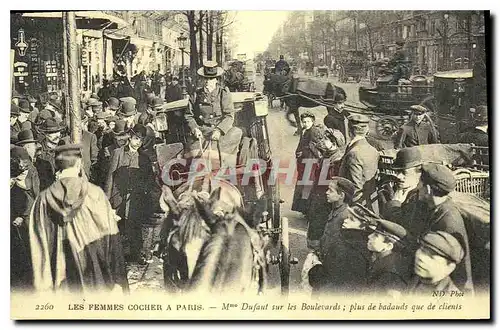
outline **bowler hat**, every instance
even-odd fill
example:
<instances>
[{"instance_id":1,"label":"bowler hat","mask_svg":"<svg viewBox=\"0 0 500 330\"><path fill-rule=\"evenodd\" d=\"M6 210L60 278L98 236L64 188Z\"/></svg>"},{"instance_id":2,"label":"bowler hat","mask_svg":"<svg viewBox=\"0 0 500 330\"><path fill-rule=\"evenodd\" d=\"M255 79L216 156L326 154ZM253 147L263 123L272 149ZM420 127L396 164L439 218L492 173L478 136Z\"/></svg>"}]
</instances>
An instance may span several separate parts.
<instances>
[{"instance_id":1,"label":"bowler hat","mask_svg":"<svg viewBox=\"0 0 500 330\"><path fill-rule=\"evenodd\" d=\"M159 97L155 97L152 101L151 107L155 110L161 110L163 108L164 104L163 99Z\"/></svg>"},{"instance_id":2,"label":"bowler hat","mask_svg":"<svg viewBox=\"0 0 500 330\"><path fill-rule=\"evenodd\" d=\"M122 102L122 104L127 102L129 103L133 103L131 104L136 105L137 102L136 99L130 96L126 96L128 97L123 97L118 100Z\"/></svg>"},{"instance_id":3,"label":"bowler hat","mask_svg":"<svg viewBox=\"0 0 500 330\"><path fill-rule=\"evenodd\" d=\"M136 107L135 109L135 104L130 102L124 102L122 105L122 107L119 113L119 115L121 115L125 117L127 117L135 115L137 112Z\"/></svg>"},{"instance_id":4,"label":"bowler hat","mask_svg":"<svg viewBox=\"0 0 500 330\"><path fill-rule=\"evenodd\" d=\"M146 134L147 131L145 126L141 124L136 124L130 129L129 129L128 133L132 135L138 136L139 138L143 138L147 135Z\"/></svg>"},{"instance_id":5,"label":"bowler hat","mask_svg":"<svg viewBox=\"0 0 500 330\"><path fill-rule=\"evenodd\" d=\"M422 165L422 157L420 152L415 146L410 148L406 148L399 150L397 154L394 162L392 166L393 170L402 170L407 169L421 165Z\"/></svg>"},{"instance_id":6,"label":"bowler hat","mask_svg":"<svg viewBox=\"0 0 500 330\"><path fill-rule=\"evenodd\" d=\"M375 232L383 235L395 241L399 241L405 237L406 237L407 233L407 232L404 227L401 226L391 221L381 219L376 221L376 225L372 228L373 232Z\"/></svg>"},{"instance_id":7,"label":"bowler hat","mask_svg":"<svg viewBox=\"0 0 500 330\"><path fill-rule=\"evenodd\" d=\"M18 104L20 111L25 113L29 113L31 112L31 108L29 103L28 100L24 99L20 99Z\"/></svg>"},{"instance_id":8,"label":"bowler hat","mask_svg":"<svg viewBox=\"0 0 500 330\"><path fill-rule=\"evenodd\" d=\"M21 146L25 144L31 143L35 143L38 141L34 138L33 131L30 129L26 129L28 130L24 130L18 133L18 137L17 135L18 141L14 144Z\"/></svg>"},{"instance_id":9,"label":"bowler hat","mask_svg":"<svg viewBox=\"0 0 500 330\"><path fill-rule=\"evenodd\" d=\"M124 135L127 133L126 130L126 123L125 121L120 119L115 122L115 126L112 131L114 135L118 136L120 135Z\"/></svg>"},{"instance_id":10,"label":"bowler hat","mask_svg":"<svg viewBox=\"0 0 500 330\"><path fill-rule=\"evenodd\" d=\"M48 102L48 104L49 104L54 107L58 110L61 110L62 105L61 101L57 95L50 95Z\"/></svg>"},{"instance_id":11,"label":"bowler hat","mask_svg":"<svg viewBox=\"0 0 500 330\"><path fill-rule=\"evenodd\" d=\"M43 121L39 127L39 130L44 133L53 133L62 131L64 128L64 126L54 118L49 118L44 121Z\"/></svg>"},{"instance_id":12,"label":"bowler hat","mask_svg":"<svg viewBox=\"0 0 500 330\"><path fill-rule=\"evenodd\" d=\"M87 102L87 106L93 106L91 107L102 105L102 103L97 99L90 97L92 98L89 98Z\"/></svg>"},{"instance_id":13,"label":"bowler hat","mask_svg":"<svg viewBox=\"0 0 500 330\"><path fill-rule=\"evenodd\" d=\"M204 61L203 66L197 70L197 74L203 77L210 78L216 78L222 75L224 71L221 67L218 66L217 62L213 61Z\"/></svg>"},{"instance_id":14,"label":"bowler hat","mask_svg":"<svg viewBox=\"0 0 500 330\"><path fill-rule=\"evenodd\" d=\"M464 249L458 239L448 232L440 231L435 232L430 232L428 233L418 240L421 246L427 248L437 254L457 264L461 262L465 255Z\"/></svg>"},{"instance_id":15,"label":"bowler hat","mask_svg":"<svg viewBox=\"0 0 500 330\"><path fill-rule=\"evenodd\" d=\"M120 102L117 98L113 97L110 97L107 102L108 106L111 110L119 110L120 108Z\"/></svg>"},{"instance_id":16,"label":"bowler hat","mask_svg":"<svg viewBox=\"0 0 500 330\"><path fill-rule=\"evenodd\" d=\"M443 165L434 163L430 163L422 165L423 174L422 178L424 183L442 190L449 193L455 190L456 184L456 180L454 176L452 171L447 167Z\"/></svg>"},{"instance_id":17,"label":"bowler hat","mask_svg":"<svg viewBox=\"0 0 500 330\"><path fill-rule=\"evenodd\" d=\"M20 108L14 103L11 103L11 116L19 116L20 112Z\"/></svg>"}]
</instances>

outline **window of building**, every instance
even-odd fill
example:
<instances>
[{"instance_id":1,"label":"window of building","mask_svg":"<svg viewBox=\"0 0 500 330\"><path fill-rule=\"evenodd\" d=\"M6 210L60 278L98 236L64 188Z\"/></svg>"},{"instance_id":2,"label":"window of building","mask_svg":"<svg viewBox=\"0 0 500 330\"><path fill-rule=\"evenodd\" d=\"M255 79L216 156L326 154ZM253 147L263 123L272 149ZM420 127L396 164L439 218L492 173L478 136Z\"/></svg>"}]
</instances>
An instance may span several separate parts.
<instances>
[{"instance_id":1,"label":"window of building","mask_svg":"<svg viewBox=\"0 0 500 330\"><path fill-rule=\"evenodd\" d=\"M435 35L436 31L436 20L431 20L430 25L429 33L431 36Z\"/></svg>"}]
</instances>

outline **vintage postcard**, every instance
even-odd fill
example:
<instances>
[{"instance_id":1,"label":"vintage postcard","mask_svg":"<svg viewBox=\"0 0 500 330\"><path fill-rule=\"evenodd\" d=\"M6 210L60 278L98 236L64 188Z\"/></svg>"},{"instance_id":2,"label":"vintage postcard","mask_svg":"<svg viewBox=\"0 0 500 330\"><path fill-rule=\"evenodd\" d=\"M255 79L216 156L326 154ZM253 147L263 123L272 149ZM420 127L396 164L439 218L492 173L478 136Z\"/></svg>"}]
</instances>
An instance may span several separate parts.
<instances>
[{"instance_id":1,"label":"vintage postcard","mask_svg":"<svg viewBox=\"0 0 500 330\"><path fill-rule=\"evenodd\" d=\"M369 10L265 11L190 10L160 11L34 11L10 12L11 105L10 122L10 170L11 318L17 320L50 319L232 320L317 320L490 319L490 172L488 79L490 74L489 11L424 10L380 11Z\"/></svg>"}]
</instances>

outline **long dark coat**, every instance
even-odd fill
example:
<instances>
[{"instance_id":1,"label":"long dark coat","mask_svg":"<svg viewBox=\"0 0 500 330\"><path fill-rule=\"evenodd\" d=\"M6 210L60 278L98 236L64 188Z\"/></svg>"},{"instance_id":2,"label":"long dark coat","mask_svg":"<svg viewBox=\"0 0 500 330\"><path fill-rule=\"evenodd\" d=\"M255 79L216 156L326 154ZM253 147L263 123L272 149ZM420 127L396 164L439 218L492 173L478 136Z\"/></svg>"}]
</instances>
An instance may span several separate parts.
<instances>
[{"instance_id":1,"label":"long dark coat","mask_svg":"<svg viewBox=\"0 0 500 330\"><path fill-rule=\"evenodd\" d=\"M35 167L31 166L25 181L27 187L21 187L15 183L11 188L10 193L11 205L10 209L11 213L11 254L11 289L21 288L25 289L33 284L31 274L32 270L31 263L31 259L28 230L28 223L30 212L36 198L40 191L38 174ZM21 226L15 227L12 223L18 216L24 220Z\"/></svg>"},{"instance_id":2,"label":"long dark coat","mask_svg":"<svg viewBox=\"0 0 500 330\"><path fill-rule=\"evenodd\" d=\"M313 126L308 130L304 130L296 150L297 182L295 188L292 206L292 210L304 213L307 213L308 203L308 199L312 190L313 184L307 185L301 184L300 181L314 181L316 176L316 172L319 167L319 160L321 156L320 151L316 148L316 144L322 139L322 129L318 126ZM313 168L309 176L308 180L304 178L306 166L303 161L309 159L316 159L318 162Z\"/></svg>"},{"instance_id":3,"label":"long dark coat","mask_svg":"<svg viewBox=\"0 0 500 330\"><path fill-rule=\"evenodd\" d=\"M343 220L349 217L350 213L347 205L343 204L331 213L320 241L320 245L321 259L326 273L321 289L326 293L352 293L357 292L366 286L369 267L369 252L366 247L367 237L367 233L360 230L346 229L342 229Z\"/></svg>"},{"instance_id":4,"label":"long dark coat","mask_svg":"<svg viewBox=\"0 0 500 330\"><path fill-rule=\"evenodd\" d=\"M337 176L341 157L343 150L338 148L330 157L321 159L319 170L314 174L316 174L312 190L310 195L307 215L308 225L307 238L310 240L319 240L323 234L331 209L331 204L327 202L326 193L328 189L327 180L334 176ZM328 170L325 175L320 172L325 171L327 168ZM325 180L327 182L321 182Z\"/></svg>"},{"instance_id":5,"label":"long dark coat","mask_svg":"<svg viewBox=\"0 0 500 330\"><path fill-rule=\"evenodd\" d=\"M430 212L428 220L428 231L444 231L455 236L460 242L465 252L465 256L462 262L458 264L456 270L451 274L451 278L460 290L464 292L469 292L473 290L472 275L469 242L468 236L461 213L449 197L448 200L438 206Z\"/></svg>"}]
</instances>

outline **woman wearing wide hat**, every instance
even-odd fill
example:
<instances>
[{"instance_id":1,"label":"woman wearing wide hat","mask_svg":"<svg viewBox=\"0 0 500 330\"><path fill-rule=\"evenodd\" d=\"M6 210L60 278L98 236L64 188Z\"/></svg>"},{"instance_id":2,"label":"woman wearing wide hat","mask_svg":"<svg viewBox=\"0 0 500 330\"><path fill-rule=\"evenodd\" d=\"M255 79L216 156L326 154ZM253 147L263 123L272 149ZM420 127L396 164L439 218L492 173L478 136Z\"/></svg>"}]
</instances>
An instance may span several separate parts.
<instances>
[{"instance_id":1,"label":"woman wearing wide hat","mask_svg":"<svg viewBox=\"0 0 500 330\"><path fill-rule=\"evenodd\" d=\"M234 122L234 106L229 89L222 86L221 78L224 70L213 61L205 61L203 66L196 72L203 80L203 87L197 90L195 94L195 101L186 111L184 117L191 134L188 138L188 146L189 156L196 157L200 155L200 146L199 139L203 143L207 140L212 140L214 146L220 153L219 157L229 165L236 165L236 156L242 135L241 129L233 126Z\"/></svg>"}]
</instances>

